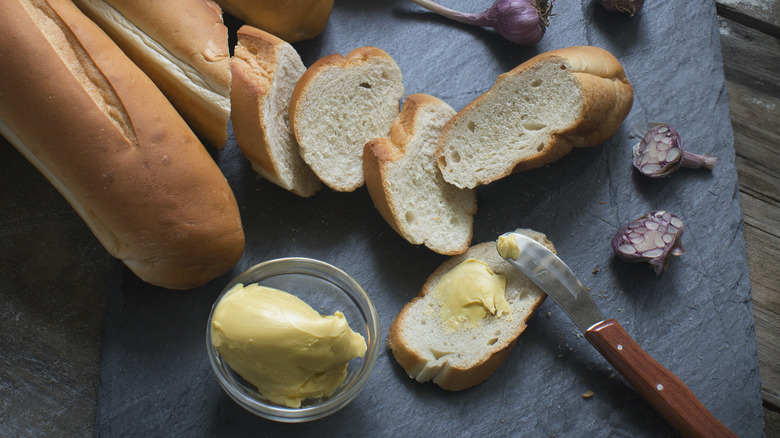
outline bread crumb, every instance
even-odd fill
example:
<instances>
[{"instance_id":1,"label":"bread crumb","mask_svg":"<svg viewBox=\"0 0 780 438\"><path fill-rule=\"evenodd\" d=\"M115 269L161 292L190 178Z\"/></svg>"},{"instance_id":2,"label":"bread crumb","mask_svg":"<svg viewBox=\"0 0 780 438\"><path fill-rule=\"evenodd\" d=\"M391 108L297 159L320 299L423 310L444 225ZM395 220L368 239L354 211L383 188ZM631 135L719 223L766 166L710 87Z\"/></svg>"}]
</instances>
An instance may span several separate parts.
<instances>
[{"instance_id":1,"label":"bread crumb","mask_svg":"<svg viewBox=\"0 0 780 438\"><path fill-rule=\"evenodd\" d=\"M598 273L600 269L599 266L597 266L593 269L592 274L596 274Z\"/></svg>"},{"instance_id":2,"label":"bread crumb","mask_svg":"<svg viewBox=\"0 0 780 438\"><path fill-rule=\"evenodd\" d=\"M594 396L594 392L591 390L589 390L582 394L582 398L587 399L591 398Z\"/></svg>"}]
</instances>

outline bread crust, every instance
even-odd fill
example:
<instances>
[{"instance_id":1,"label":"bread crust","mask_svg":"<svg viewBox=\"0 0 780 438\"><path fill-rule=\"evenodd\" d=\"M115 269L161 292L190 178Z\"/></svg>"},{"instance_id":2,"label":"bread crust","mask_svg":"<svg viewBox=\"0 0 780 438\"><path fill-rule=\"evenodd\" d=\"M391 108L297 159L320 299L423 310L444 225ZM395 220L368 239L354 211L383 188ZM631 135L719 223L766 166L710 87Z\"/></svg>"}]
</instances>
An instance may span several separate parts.
<instances>
[{"instance_id":1,"label":"bread crust","mask_svg":"<svg viewBox=\"0 0 780 438\"><path fill-rule=\"evenodd\" d=\"M244 235L235 198L223 175L197 138L157 88L97 26L68 1L60 0L26 2L0 1L0 28L5 41L0 47L0 116L4 134L52 183L82 217L109 253L120 259L144 281L167 288L186 289L201 285L229 270L241 257L244 247Z\"/></svg>"},{"instance_id":2,"label":"bread crust","mask_svg":"<svg viewBox=\"0 0 780 438\"><path fill-rule=\"evenodd\" d=\"M389 329L387 343L395 358L405 371L412 377L418 376L428 363L428 359L412 348L404 336L403 327L408 324L407 318L413 305L434 290L440 278L459 264L470 258L484 261L486 252L496 252L496 242L492 241L478 244L471 247L465 253L450 258L437 268L428 278L416 297L405 306L393 321ZM525 330L527 321L547 296L539 290L538 297L533 303L529 312L524 315L514 315L516 324L511 337L502 342L498 342L486 348L482 353L481 359L468 368L459 367L446 364L433 378L433 382L444 389L455 391L466 389L480 383L489 378L506 358L514 347L520 334ZM500 263L486 262L496 274L506 275L511 271L516 269L502 259ZM556 250L543 234L530 230L518 230L530 235L553 251Z\"/></svg>"},{"instance_id":3,"label":"bread crust","mask_svg":"<svg viewBox=\"0 0 780 438\"><path fill-rule=\"evenodd\" d=\"M506 168L488 178L478 178L475 185L486 184L517 172L534 169L558 160L569 153L575 147L588 147L595 146L609 139L617 130L630 111L633 101L633 90L619 61L605 49L589 46L575 46L550 51L538 55L524 62L508 72L499 75L494 86L463 108L444 128L437 153L439 168L446 168L446 159L443 152L448 134L457 119L468 117L470 112L479 107L501 82L521 74L545 62L561 62L561 69L568 69L579 82L583 93L582 109L572 125L558 132L552 132L543 149L532 155L507 164Z\"/></svg>"},{"instance_id":4,"label":"bread crust","mask_svg":"<svg viewBox=\"0 0 780 438\"><path fill-rule=\"evenodd\" d=\"M195 132L211 145L223 150L227 137L227 126L230 115L229 99L231 83L230 56L228 46L228 31L222 20L222 12L219 6L211 0L186 0L168 1L146 0L74 0L77 5L111 37L123 50L159 87ZM193 69L184 77L156 58L160 54L130 35L127 28L118 25L109 15L110 7L134 25L147 37L157 42L169 52L165 55L171 61L182 62Z\"/></svg>"},{"instance_id":5,"label":"bread crust","mask_svg":"<svg viewBox=\"0 0 780 438\"><path fill-rule=\"evenodd\" d=\"M375 206L387 223L400 235L413 244L424 244L437 253L448 255L454 255L463 253L468 249L473 233L473 229L469 230L468 238L462 241L461 245L457 247L442 248L434 246L427 242L413 240L410 234L398 220L404 214L395 208L395 204L391 203L392 189L389 185L389 165L405 156L407 145L415 135L415 122L420 112L425 111L426 107L446 105L443 101L432 96L418 93L407 96L404 102L402 110L397 118L391 126L389 138L380 138L369 141L364 147L363 166L366 186ZM474 194L473 202L470 209L464 213L471 215L476 214L476 195Z\"/></svg>"},{"instance_id":6,"label":"bread crust","mask_svg":"<svg viewBox=\"0 0 780 438\"><path fill-rule=\"evenodd\" d=\"M216 0L226 12L253 26L275 35L280 38L291 43L313 38L322 33L326 26L334 4L334 0Z\"/></svg>"}]
</instances>

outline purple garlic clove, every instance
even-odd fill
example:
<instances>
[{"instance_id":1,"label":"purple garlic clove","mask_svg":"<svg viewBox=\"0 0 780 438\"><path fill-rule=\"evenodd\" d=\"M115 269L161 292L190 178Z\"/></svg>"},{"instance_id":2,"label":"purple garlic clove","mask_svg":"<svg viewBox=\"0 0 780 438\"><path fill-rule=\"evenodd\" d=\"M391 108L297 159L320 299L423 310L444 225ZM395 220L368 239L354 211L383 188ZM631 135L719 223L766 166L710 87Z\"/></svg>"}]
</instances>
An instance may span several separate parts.
<instances>
[{"instance_id":1,"label":"purple garlic clove","mask_svg":"<svg viewBox=\"0 0 780 438\"><path fill-rule=\"evenodd\" d=\"M712 170L717 162L717 158L695 154L683 150L680 135L674 128L666 124L653 124L633 150L633 164L643 175L654 178L659 178L667 176L682 167L689 168L705 167Z\"/></svg>"},{"instance_id":2,"label":"purple garlic clove","mask_svg":"<svg viewBox=\"0 0 780 438\"><path fill-rule=\"evenodd\" d=\"M682 245L681 240L683 232L683 223L677 216L666 211L654 211L625 225L621 229L613 238L611 242L612 248L618 258L626 262L639 262L644 261L650 263L658 276L668 265L673 256L680 256L686 252Z\"/></svg>"}]
</instances>

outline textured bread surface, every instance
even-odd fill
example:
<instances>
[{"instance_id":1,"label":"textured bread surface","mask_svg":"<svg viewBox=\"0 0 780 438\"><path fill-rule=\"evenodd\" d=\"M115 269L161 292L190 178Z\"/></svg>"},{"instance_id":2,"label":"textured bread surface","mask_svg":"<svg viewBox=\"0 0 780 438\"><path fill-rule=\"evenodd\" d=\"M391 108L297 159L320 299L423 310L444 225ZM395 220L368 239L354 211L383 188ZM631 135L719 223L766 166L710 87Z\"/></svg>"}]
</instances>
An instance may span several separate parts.
<instances>
[{"instance_id":1,"label":"textured bread surface","mask_svg":"<svg viewBox=\"0 0 780 438\"><path fill-rule=\"evenodd\" d=\"M321 187L320 181L300 156L298 144L289 125L289 101L296 83L306 69L298 54L290 44L264 31L245 25L238 30L238 41L231 62L233 84L231 94L233 129L238 144L242 152L250 161L254 170L273 183L302 197L310 197Z\"/></svg>"},{"instance_id":2,"label":"textured bread surface","mask_svg":"<svg viewBox=\"0 0 780 438\"><path fill-rule=\"evenodd\" d=\"M411 378L421 382L431 381L446 390L462 390L481 383L489 377L505 359L526 327L526 322L546 297L545 293L522 273L499 256L496 247L496 241L474 245L464 253L450 258L432 273L417 296L404 307L389 328L388 344L395 358ZM476 328L462 327L456 330L442 321L440 313L441 303L439 295L434 289L442 276L467 259L475 259L485 262L495 273L506 276L506 298L511 310L510 314L499 317L487 315ZM535 239L554 252L554 247L543 234L532 230L517 230Z\"/></svg>"},{"instance_id":3,"label":"textured bread surface","mask_svg":"<svg viewBox=\"0 0 780 438\"><path fill-rule=\"evenodd\" d=\"M270 33L290 43L313 38L320 34L326 27L334 2L333 0L216 0L225 11L246 23Z\"/></svg>"},{"instance_id":4,"label":"textured bread surface","mask_svg":"<svg viewBox=\"0 0 780 438\"><path fill-rule=\"evenodd\" d=\"M432 96L421 94L414 94L406 97L401 112L392 125L389 137L372 140L364 146L364 171L367 189L377 209L394 230L412 244L423 244L435 252L447 255L459 254L467 250L472 237L473 215L477 212L476 191L471 189L460 189L444 181L438 168L434 154L443 125L456 113L448 104Z\"/></svg>"},{"instance_id":5,"label":"textured bread surface","mask_svg":"<svg viewBox=\"0 0 780 438\"><path fill-rule=\"evenodd\" d=\"M120 259L144 281L169 288L186 289L200 285L228 271L241 257L244 246L244 235L235 198L224 177L201 143L154 84L123 53L118 46L68 0L28 1L9 0L0 2L0 29L3 39L0 51L0 131L61 192L111 254Z\"/></svg>"},{"instance_id":6,"label":"textured bread surface","mask_svg":"<svg viewBox=\"0 0 780 438\"><path fill-rule=\"evenodd\" d=\"M353 191L364 184L362 157L365 143L373 139L388 136L392 124L399 112L399 102L404 93L401 71L390 55L380 49L372 47L362 47L354 50L345 57L338 54L329 55L319 60L306 70L296 85L290 101L290 124L299 144L301 156L319 178L333 190L346 192Z\"/></svg>"},{"instance_id":7,"label":"textured bread surface","mask_svg":"<svg viewBox=\"0 0 780 438\"><path fill-rule=\"evenodd\" d=\"M227 126L230 115L230 94L231 78L227 28L223 23L221 10L217 4L210 0L185 0L167 1L145 0L74 0L77 5L107 33L144 72L153 80L195 132L211 145L220 149L224 148L227 137Z\"/></svg>"},{"instance_id":8,"label":"textured bread surface","mask_svg":"<svg viewBox=\"0 0 780 438\"><path fill-rule=\"evenodd\" d=\"M510 71L499 76L493 87L461 110L444 128L437 151L438 162L445 180L460 187L471 188L497 180L515 172L537 168L563 157L575 147L595 146L607 140L616 131L631 109L633 98L632 88L618 60L605 50L587 45L555 50L538 55Z\"/></svg>"}]
</instances>

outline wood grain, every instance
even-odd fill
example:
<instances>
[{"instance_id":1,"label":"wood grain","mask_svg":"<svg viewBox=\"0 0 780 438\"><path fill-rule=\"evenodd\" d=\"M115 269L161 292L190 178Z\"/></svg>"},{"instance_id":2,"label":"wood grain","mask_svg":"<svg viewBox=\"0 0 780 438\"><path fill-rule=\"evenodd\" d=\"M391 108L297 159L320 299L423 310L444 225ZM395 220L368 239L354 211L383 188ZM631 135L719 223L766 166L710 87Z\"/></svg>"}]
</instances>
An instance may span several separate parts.
<instances>
[{"instance_id":1,"label":"wood grain","mask_svg":"<svg viewBox=\"0 0 780 438\"><path fill-rule=\"evenodd\" d=\"M780 1L721 0L718 4L720 35L732 122L741 204L743 212L747 257L749 267L759 361L759 370L762 386L767 436L780 436L780 325L780 271L777 264L780 259L780 147L780 48L780 34L778 30L780 18Z\"/></svg>"}]
</instances>

